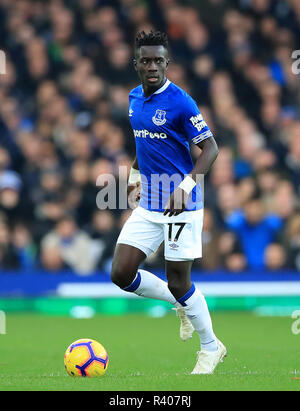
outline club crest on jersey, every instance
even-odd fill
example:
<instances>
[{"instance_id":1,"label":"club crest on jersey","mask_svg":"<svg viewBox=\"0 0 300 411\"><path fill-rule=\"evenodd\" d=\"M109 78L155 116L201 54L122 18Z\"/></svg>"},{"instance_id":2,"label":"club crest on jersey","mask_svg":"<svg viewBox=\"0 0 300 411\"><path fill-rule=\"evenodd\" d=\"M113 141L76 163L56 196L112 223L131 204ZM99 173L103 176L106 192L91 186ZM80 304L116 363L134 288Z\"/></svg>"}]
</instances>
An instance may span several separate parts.
<instances>
[{"instance_id":1,"label":"club crest on jersey","mask_svg":"<svg viewBox=\"0 0 300 411\"><path fill-rule=\"evenodd\" d=\"M166 112L162 110L158 109L157 109L154 116L152 118L153 123L158 126L160 126L166 123Z\"/></svg>"}]
</instances>

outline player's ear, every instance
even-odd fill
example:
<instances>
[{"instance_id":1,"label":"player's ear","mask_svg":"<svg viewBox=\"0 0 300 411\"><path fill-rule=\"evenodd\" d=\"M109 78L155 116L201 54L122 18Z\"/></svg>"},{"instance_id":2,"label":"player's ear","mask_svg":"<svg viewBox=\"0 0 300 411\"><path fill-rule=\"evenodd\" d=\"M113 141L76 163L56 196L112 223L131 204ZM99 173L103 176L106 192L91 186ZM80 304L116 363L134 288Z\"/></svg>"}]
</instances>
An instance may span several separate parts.
<instances>
[{"instance_id":1,"label":"player's ear","mask_svg":"<svg viewBox=\"0 0 300 411\"><path fill-rule=\"evenodd\" d=\"M134 68L137 72L137 61L134 57L133 62Z\"/></svg>"}]
</instances>

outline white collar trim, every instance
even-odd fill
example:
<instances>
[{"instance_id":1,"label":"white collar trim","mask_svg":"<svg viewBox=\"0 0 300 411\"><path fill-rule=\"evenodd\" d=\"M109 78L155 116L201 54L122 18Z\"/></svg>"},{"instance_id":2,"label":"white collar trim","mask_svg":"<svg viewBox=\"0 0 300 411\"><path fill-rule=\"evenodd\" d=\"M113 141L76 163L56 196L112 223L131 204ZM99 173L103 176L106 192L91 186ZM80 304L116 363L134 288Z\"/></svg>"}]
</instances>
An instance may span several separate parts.
<instances>
[{"instance_id":1,"label":"white collar trim","mask_svg":"<svg viewBox=\"0 0 300 411\"><path fill-rule=\"evenodd\" d=\"M154 94L159 94L163 92L170 84L171 83L170 80L167 79L163 86L153 93Z\"/></svg>"},{"instance_id":2,"label":"white collar trim","mask_svg":"<svg viewBox=\"0 0 300 411\"><path fill-rule=\"evenodd\" d=\"M166 90L166 89L171 83L171 81L167 79L166 80L163 86L161 87L149 96L148 98L155 94L159 94ZM144 89L143 92L144 94Z\"/></svg>"}]
</instances>

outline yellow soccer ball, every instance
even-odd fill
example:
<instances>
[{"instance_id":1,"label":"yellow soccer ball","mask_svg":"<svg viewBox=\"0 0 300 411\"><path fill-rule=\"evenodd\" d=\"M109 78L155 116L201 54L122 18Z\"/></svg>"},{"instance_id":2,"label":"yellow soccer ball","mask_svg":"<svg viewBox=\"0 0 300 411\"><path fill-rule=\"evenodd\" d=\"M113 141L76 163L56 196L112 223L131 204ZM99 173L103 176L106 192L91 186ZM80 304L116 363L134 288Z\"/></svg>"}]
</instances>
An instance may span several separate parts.
<instances>
[{"instance_id":1,"label":"yellow soccer ball","mask_svg":"<svg viewBox=\"0 0 300 411\"><path fill-rule=\"evenodd\" d=\"M86 377L102 377L107 370L109 361L108 355L104 347L98 342L94 340L90 339L79 339L71 344L67 349L64 358L64 362L65 368L67 372L70 376L79 377L77 376Z\"/></svg>"}]
</instances>

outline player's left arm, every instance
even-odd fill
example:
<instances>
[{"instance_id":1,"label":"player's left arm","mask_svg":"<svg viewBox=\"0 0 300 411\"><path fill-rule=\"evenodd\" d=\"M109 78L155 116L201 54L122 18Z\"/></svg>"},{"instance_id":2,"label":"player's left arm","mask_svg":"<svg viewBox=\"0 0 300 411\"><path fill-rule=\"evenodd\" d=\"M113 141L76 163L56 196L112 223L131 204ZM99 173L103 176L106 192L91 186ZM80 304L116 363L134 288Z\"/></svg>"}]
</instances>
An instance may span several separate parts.
<instances>
[{"instance_id":1,"label":"player's left arm","mask_svg":"<svg viewBox=\"0 0 300 411\"><path fill-rule=\"evenodd\" d=\"M178 110L178 128L181 129L183 134L187 140L200 147L201 153L195 162L194 167L191 171L174 191L170 197L164 213L166 215L170 214L170 216L179 214L185 210L189 195L199 181L199 176L206 174L215 160L218 154L218 149L217 144L210 129L204 119L194 99L187 94L183 94L178 100L177 108Z\"/></svg>"},{"instance_id":2,"label":"player's left arm","mask_svg":"<svg viewBox=\"0 0 300 411\"><path fill-rule=\"evenodd\" d=\"M163 215L177 215L181 213L185 210L187 203L188 198L190 193L199 180L199 176L204 175L208 172L218 155L218 146L213 136L207 138L196 144L201 150L201 152L195 163L194 167L191 171L185 178L182 182L174 191L171 195L168 202Z\"/></svg>"},{"instance_id":3,"label":"player's left arm","mask_svg":"<svg viewBox=\"0 0 300 411\"><path fill-rule=\"evenodd\" d=\"M201 152L195 163L194 167L189 175L190 175L196 183L197 180L197 176L207 174L207 173L216 159L218 155L219 150L216 142L213 136L203 140L200 143L196 144L201 150Z\"/></svg>"}]
</instances>

